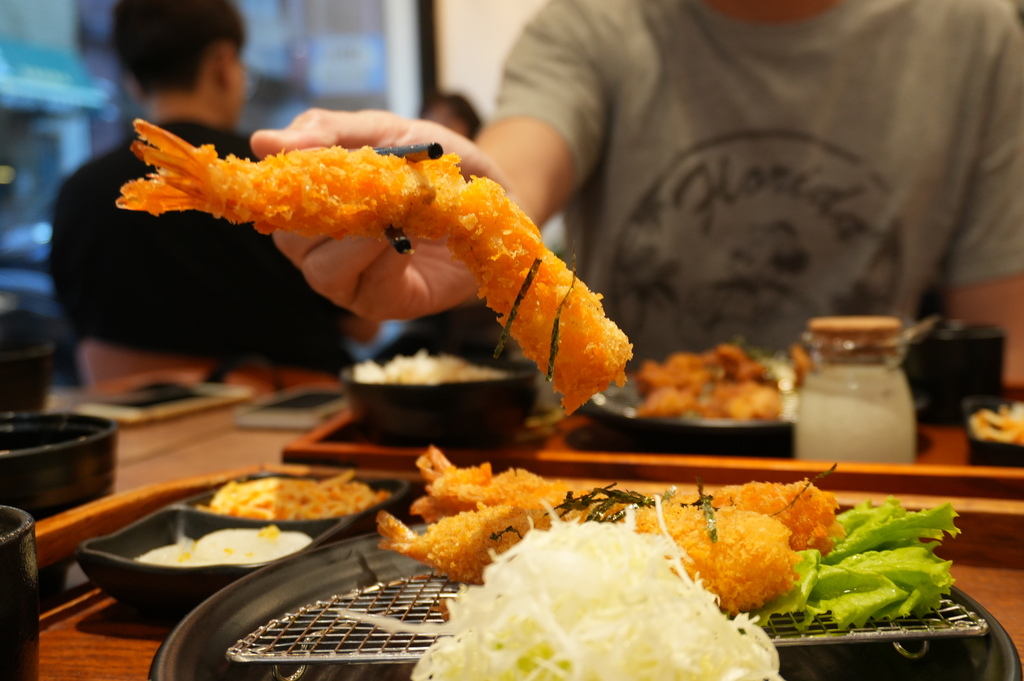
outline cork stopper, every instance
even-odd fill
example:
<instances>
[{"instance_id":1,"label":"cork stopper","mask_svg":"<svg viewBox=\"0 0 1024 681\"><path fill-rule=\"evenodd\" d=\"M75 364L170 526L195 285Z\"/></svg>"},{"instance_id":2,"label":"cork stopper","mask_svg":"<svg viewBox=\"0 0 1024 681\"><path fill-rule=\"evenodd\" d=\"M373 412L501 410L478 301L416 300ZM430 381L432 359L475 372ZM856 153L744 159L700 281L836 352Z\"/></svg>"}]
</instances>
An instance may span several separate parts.
<instances>
[{"instance_id":1,"label":"cork stopper","mask_svg":"<svg viewBox=\"0 0 1024 681\"><path fill-rule=\"evenodd\" d=\"M881 352L886 355L903 352L899 338L903 323L899 318L891 316L834 316L811 318L808 323L807 340L812 347L828 355L844 355L850 357L860 357Z\"/></svg>"},{"instance_id":2,"label":"cork stopper","mask_svg":"<svg viewBox=\"0 0 1024 681\"><path fill-rule=\"evenodd\" d=\"M856 344L875 344L894 340L902 328L902 323L899 318L891 316L835 316L811 318L808 323L808 329L813 335L824 339L829 338L833 339L840 338L851 341Z\"/></svg>"}]
</instances>

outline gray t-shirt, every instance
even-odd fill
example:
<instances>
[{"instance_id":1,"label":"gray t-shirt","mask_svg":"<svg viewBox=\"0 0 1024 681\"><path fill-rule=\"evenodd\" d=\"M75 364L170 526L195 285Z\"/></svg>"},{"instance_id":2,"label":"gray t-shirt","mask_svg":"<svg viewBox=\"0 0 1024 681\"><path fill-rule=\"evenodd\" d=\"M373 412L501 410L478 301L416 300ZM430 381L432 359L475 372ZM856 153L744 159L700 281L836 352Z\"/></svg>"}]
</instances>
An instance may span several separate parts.
<instances>
[{"instance_id":1,"label":"gray t-shirt","mask_svg":"<svg viewBox=\"0 0 1024 681\"><path fill-rule=\"evenodd\" d=\"M528 115L551 123L569 143L577 172L578 194L566 212L566 242L587 285L606 296L606 310L636 344L636 357L662 359L671 351L704 349L738 337L765 347L784 348L798 339L809 317L830 314L915 314L920 297L930 286L960 286L1024 272L1024 42L1013 6L1003 0L847 0L812 19L791 24L757 25L735 21L697 0L552 0L526 29L509 58L495 118Z\"/></svg>"}]
</instances>

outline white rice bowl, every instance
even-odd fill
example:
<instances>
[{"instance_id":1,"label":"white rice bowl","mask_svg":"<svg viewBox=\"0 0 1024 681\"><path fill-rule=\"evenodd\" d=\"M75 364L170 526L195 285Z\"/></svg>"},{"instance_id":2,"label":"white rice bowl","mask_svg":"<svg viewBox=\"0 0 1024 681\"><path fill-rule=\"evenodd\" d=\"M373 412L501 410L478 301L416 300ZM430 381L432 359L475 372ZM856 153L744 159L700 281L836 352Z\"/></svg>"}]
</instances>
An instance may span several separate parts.
<instances>
[{"instance_id":1,"label":"white rice bowl","mask_svg":"<svg viewBox=\"0 0 1024 681\"><path fill-rule=\"evenodd\" d=\"M382 365L370 360L355 364L352 369L352 377L355 382L374 384L434 385L445 383L451 383L490 380L505 378L510 375L507 371L475 364L456 356L444 354L432 356L424 348L411 356L398 355Z\"/></svg>"}]
</instances>

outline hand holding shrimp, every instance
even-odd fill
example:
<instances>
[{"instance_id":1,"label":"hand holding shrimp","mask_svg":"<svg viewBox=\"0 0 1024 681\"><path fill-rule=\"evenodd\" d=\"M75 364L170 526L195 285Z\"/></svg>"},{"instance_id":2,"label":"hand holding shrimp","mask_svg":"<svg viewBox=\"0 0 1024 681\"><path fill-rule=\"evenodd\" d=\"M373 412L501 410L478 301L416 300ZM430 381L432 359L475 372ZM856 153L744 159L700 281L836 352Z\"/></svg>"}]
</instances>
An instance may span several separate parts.
<instances>
[{"instance_id":1,"label":"hand holding shrimp","mask_svg":"<svg viewBox=\"0 0 1024 681\"><path fill-rule=\"evenodd\" d=\"M309 238L285 231L277 231L272 235L278 248L301 271L312 288L335 303L364 318L380 321L391 319L410 319L447 310L460 304L475 294L476 284L471 274L461 265L453 260L443 242L413 239L414 253L401 256L387 241L355 237L338 240L327 237Z\"/></svg>"},{"instance_id":2,"label":"hand holding shrimp","mask_svg":"<svg viewBox=\"0 0 1024 681\"><path fill-rule=\"evenodd\" d=\"M463 264L475 278L479 296L507 322L527 357L544 367L552 367L552 378L566 411L572 412L611 382L623 383L632 348L624 334L604 314L600 296L591 292L543 243L538 229L492 179L463 180L456 156L450 154L435 160L409 161L401 157L381 155L366 147L352 152L338 147L281 153L255 163L231 157L220 159L212 147L195 148L157 127L139 120L135 125L143 141L132 146L141 159L160 168L158 172L124 185L118 206L159 214L171 210L199 209L238 223L251 222L264 234L284 230L306 236L340 239L355 236L384 240L387 227L397 225L411 237L445 241L452 258Z\"/></svg>"},{"instance_id":3,"label":"hand holding shrimp","mask_svg":"<svg viewBox=\"0 0 1024 681\"><path fill-rule=\"evenodd\" d=\"M278 231L273 234L277 246L302 272L315 291L360 316L381 321L388 319L409 319L439 312L462 303L477 291L472 275L452 259L443 243L414 239L415 253L402 256L380 239L333 239L326 237L310 240L286 231ZM444 126L425 120L409 120L385 111L345 112L313 108L300 114L283 130L258 130L251 138L252 148L259 158L290 150L338 146L352 149L364 146L404 146L426 139L437 141L445 150L459 154L462 173L489 177L502 183L500 169L473 143Z\"/></svg>"}]
</instances>

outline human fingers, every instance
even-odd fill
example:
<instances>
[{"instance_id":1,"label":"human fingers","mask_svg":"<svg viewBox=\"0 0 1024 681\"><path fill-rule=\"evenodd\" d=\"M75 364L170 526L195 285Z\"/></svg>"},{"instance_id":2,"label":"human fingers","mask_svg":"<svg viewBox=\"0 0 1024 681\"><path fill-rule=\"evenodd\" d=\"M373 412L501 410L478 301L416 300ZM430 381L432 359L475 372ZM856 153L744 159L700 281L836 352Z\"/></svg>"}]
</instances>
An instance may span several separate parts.
<instances>
[{"instance_id":1,"label":"human fingers","mask_svg":"<svg viewBox=\"0 0 1024 681\"><path fill-rule=\"evenodd\" d=\"M378 146L397 144L394 140L401 138L408 121L388 112L380 111L362 111L358 112L332 111L314 108L300 113L286 128L257 130L250 139L254 153L261 157L283 151L333 146L356 148L367 145Z\"/></svg>"},{"instance_id":2,"label":"human fingers","mask_svg":"<svg viewBox=\"0 0 1024 681\"><path fill-rule=\"evenodd\" d=\"M285 129L256 131L249 140L253 151L259 158L284 151L334 146L341 146L352 149L364 146L380 147L427 143L439 143L446 153L454 153L460 156L463 174L468 178L473 175L490 177L504 185L502 172L492 160L469 139L436 122L417 119L407 119L389 112L370 110L353 112L311 109L299 114Z\"/></svg>"},{"instance_id":3,"label":"human fingers","mask_svg":"<svg viewBox=\"0 0 1024 681\"><path fill-rule=\"evenodd\" d=\"M281 252L298 268L313 289L336 304L359 314L365 314L364 305L360 304L358 293L361 277L370 266L385 270L385 266L377 261L391 248L385 241L373 239L354 237L335 239L324 237L309 238L285 231L278 231L273 234L275 243ZM400 275L403 266L397 253L391 252L399 262L387 269L392 276ZM384 284L389 287L396 286L396 282L384 278Z\"/></svg>"},{"instance_id":4,"label":"human fingers","mask_svg":"<svg viewBox=\"0 0 1024 681\"><path fill-rule=\"evenodd\" d=\"M439 312L462 303L476 292L476 282L463 265L453 261L444 242L413 239L414 254L401 256L386 241L373 239L351 237L339 240L329 239L310 239L285 232L275 232L274 238L280 249L300 270L312 288L338 305L366 318L378 320L415 318Z\"/></svg>"},{"instance_id":5,"label":"human fingers","mask_svg":"<svg viewBox=\"0 0 1024 681\"><path fill-rule=\"evenodd\" d=\"M307 254L321 243L331 240L327 236L315 237L306 237L293 233L280 230L273 233L272 237L277 247L296 267L301 269L302 262Z\"/></svg>"},{"instance_id":6,"label":"human fingers","mask_svg":"<svg viewBox=\"0 0 1024 681\"><path fill-rule=\"evenodd\" d=\"M413 239L414 254L399 256L390 248L361 273L355 295L356 303L369 314L381 314L385 309L391 317L404 319L425 316L455 307L474 295L477 289L476 281L464 265L453 260L444 241Z\"/></svg>"}]
</instances>

